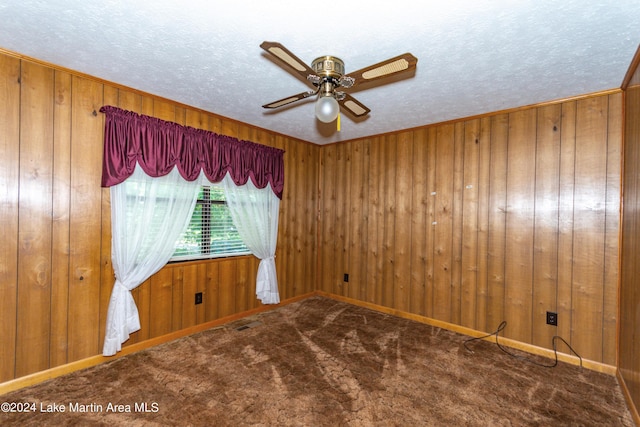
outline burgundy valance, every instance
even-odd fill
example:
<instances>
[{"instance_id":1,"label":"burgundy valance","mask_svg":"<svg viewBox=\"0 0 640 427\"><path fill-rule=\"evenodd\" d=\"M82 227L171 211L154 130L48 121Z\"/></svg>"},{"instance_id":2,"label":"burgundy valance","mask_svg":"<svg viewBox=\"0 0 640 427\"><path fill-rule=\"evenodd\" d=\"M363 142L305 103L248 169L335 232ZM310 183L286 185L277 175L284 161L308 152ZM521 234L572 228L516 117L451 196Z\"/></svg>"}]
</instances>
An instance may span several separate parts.
<instances>
[{"instance_id":1,"label":"burgundy valance","mask_svg":"<svg viewBox=\"0 0 640 427\"><path fill-rule=\"evenodd\" d=\"M236 185L244 185L249 178L257 188L265 188L269 182L273 191L278 197L282 198L284 178L283 150L198 129L120 109L112 106L104 106L99 110L106 115L105 125L102 187L108 187L121 183L133 173L137 162L148 176L157 177L167 175L176 166L184 180L194 181L202 170L211 182L220 182L228 171Z\"/></svg>"}]
</instances>

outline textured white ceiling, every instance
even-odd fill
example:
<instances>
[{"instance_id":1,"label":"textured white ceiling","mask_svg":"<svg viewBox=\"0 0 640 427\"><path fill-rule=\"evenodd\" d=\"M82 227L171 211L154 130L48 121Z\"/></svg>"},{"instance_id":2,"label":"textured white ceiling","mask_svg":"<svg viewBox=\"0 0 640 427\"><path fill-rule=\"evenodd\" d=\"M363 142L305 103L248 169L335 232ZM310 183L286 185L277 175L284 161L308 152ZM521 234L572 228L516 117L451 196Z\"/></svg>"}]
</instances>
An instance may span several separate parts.
<instances>
[{"instance_id":1,"label":"textured white ceiling","mask_svg":"<svg viewBox=\"0 0 640 427\"><path fill-rule=\"evenodd\" d=\"M0 47L18 53L197 107L217 114L314 143L325 144L620 87L626 71L640 42L640 0L506 0L392 1L354 0L342 2L261 1L155 0L96 1L90 0L0 0ZM333 124L322 124L314 118L313 97L279 110L264 110L261 105L307 90L308 86L273 62L258 45L264 40L280 42L301 59L309 63L318 56L333 55L344 59L347 73L408 51L418 58L417 71L412 77L350 93L372 110L366 121L356 122L343 115L340 133Z\"/></svg>"}]
</instances>

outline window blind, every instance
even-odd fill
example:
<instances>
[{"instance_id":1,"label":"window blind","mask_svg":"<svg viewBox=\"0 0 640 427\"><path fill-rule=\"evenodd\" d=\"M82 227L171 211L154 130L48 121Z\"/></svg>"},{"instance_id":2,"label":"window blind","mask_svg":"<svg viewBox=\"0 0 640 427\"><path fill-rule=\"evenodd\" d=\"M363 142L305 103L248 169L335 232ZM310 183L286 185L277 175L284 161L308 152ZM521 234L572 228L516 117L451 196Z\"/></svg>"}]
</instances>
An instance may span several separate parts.
<instances>
[{"instance_id":1,"label":"window blind","mask_svg":"<svg viewBox=\"0 0 640 427\"><path fill-rule=\"evenodd\" d=\"M231 256L251 253L242 241L234 225L227 205L225 201L222 186L211 185L202 187L192 216L188 227L176 243L176 249L170 261L177 261Z\"/></svg>"}]
</instances>

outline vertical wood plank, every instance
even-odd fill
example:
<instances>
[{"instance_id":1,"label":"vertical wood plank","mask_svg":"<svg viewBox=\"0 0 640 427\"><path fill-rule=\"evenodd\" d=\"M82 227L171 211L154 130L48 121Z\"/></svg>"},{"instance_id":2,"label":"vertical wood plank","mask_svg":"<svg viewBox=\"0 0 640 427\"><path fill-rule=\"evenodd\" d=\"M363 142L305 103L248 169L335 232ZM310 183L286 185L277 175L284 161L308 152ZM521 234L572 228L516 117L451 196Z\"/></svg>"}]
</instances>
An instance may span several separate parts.
<instances>
[{"instance_id":1,"label":"vertical wood plank","mask_svg":"<svg viewBox=\"0 0 640 427\"><path fill-rule=\"evenodd\" d=\"M394 255L393 298L394 308L407 312L410 311L411 281L411 271L412 265L411 261L412 207L412 168L411 164L414 158L413 147L413 134L409 132L398 133L396 148L396 158L397 164L395 186L394 192L396 201L395 212L396 213L394 230L395 234Z\"/></svg>"},{"instance_id":2,"label":"vertical wood plank","mask_svg":"<svg viewBox=\"0 0 640 427\"><path fill-rule=\"evenodd\" d=\"M310 144L306 144L306 165L303 169L307 172L305 179L304 193L307 201L305 205L304 216L305 220L303 230L304 235L303 246L303 254L307 257L307 261L303 263L305 267L302 292L308 293L319 288L318 283L318 277L319 273L317 260L319 223L318 218L320 213L319 208L319 188L320 184L319 180L320 174L319 160L320 156L320 148Z\"/></svg>"},{"instance_id":3,"label":"vertical wood plank","mask_svg":"<svg viewBox=\"0 0 640 427\"><path fill-rule=\"evenodd\" d=\"M505 273L506 245L507 182L508 146L509 118L508 113L491 117L491 143L489 183L490 190L489 199L489 209L487 269L488 282L487 288L486 331L495 331L505 318Z\"/></svg>"},{"instance_id":4,"label":"vertical wood plank","mask_svg":"<svg viewBox=\"0 0 640 427\"><path fill-rule=\"evenodd\" d=\"M625 113L628 130L625 134L625 146L628 142L631 146L631 165L625 160L625 166L629 164L629 168L635 182L631 185L635 193L631 198L634 203L629 206L629 210L625 210L634 220L631 237L632 243L629 248L630 252L626 252L625 264L630 264L631 275L624 281L621 289L622 293L620 300L622 305L620 309L621 320L618 363L623 374L637 408L640 404L640 341L637 334L637 308L640 303L640 263L633 261L640 248L640 219L638 215L640 203L640 184L637 179L640 175L638 168L640 164L640 121L632 119L640 115L640 87L636 86L631 89L632 95ZM640 76L637 70L633 78L637 83ZM632 341L627 345L621 345L627 340ZM625 201L624 206L628 206Z\"/></svg>"},{"instance_id":5,"label":"vertical wood plank","mask_svg":"<svg viewBox=\"0 0 640 427\"><path fill-rule=\"evenodd\" d=\"M422 130L413 132L412 151L413 158L408 160L411 165L411 230L409 239L411 256L409 312L425 316L427 259L431 256L427 252L430 233L427 232L428 208L430 193L427 187L429 174L427 148L426 132Z\"/></svg>"},{"instance_id":6,"label":"vertical wood plank","mask_svg":"<svg viewBox=\"0 0 640 427\"><path fill-rule=\"evenodd\" d=\"M185 125L186 119L186 113L187 109L185 107L181 106L174 106L175 110L175 117L174 122L180 125Z\"/></svg>"},{"instance_id":7,"label":"vertical wood plank","mask_svg":"<svg viewBox=\"0 0 640 427\"><path fill-rule=\"evenodd\" d=\"M640 247L640 216L638 215L640 203L639 169L640 161L640 123L637 119L640 115L640 87L637 83L640 79L640 71L636 70L632 79L635 83L628 88L625 93L625 109L624 156L623 202L622 233L622 260L620 294L619 302L620 316L619 322L618 361L619 371L623 379L636 408L640 408L640 340L637 334L637 308L640 303L640 263L636 262L637 254Z\"/></svg>"},{"instance_id":8,"label":"vertical wood plank","mask_svg":"<svg viewBox=\"0 0 640 427\"><path fill-rule=\"evenodd\" d=\"M154 99L152 101L153 109L151 115L159 119L168 121L177 122L178 118L178 115L176 106L168 102L160 100Z\"/></svg>"},{"instance_id":9,"label":"vertical wood plank","mask_svg":"<svg viewBox=\"0 0 640 427\"><path fill-rule=\"evenodd\" d=\"M218 134L222 134L222 119L218 116L212 114L208 114L207 117L207 129Z\"/></svg>"},{"instance_id":10,"label":"vertical wood plank","mask_svg":"<svg viewBox=\"0 0 640 427\"><path fill-rule=\"evenodd\" d=\"M572 308L571 300L572 296L573 266L574 259L573 250L575 174L576 124L576 102L567 102L562 105L562 110L559 183L558 218L558 259L557 302L558 324L556 333L568 342L571 342ZM558 350L566 353L571 350L561 341L558 345Z\"/></svg>"},{"instance_id":11,"label":"vertical wood plank","mask_svg":"<svg viewBox=\"0 0 640 427\"><path fill-rule=\"evenodd\" d=\"M383 186L384 202L383 207L384 211L383 240L382 252L383 256L383 272L381 286L382 305L389 307L395 307L394 302L394 280L395 274L394 270L395 256L394 246L396 242L395 238L396 212L396 196L395 191L396 179L397 139L397 135L388 135L383 138L384 164L384 179L381 185Z\"/></svg>"},{"instance_id":12,"label":"vertical wood plank","mask_svg":"<svg viewBox=\"0 0 640 427\"><path fill-rule=\"evenodd\" d=\"M221 120L221 128L219 133L223 135L231 136L232 137L239 138L239 127L240 123L235 121L227 120Z\"/></svg>"},{"instance_id":13,"label":"vertical wood plank","mask_svg":"<svg viewBox=\"0 0 640 427\"><path fill-rule=\"evenodd\" d=\"M3 237L0 249L0 338L1 344L0 349L0 383L12 379L15 375L17 294L18 280L18 231L20 171L19 167L20 125L20 97L21 65L20 60L4 55L0 55L0 160L1 164L0 183L0 197L4 202L0 204L0 222L3 228Z\"/></svg>"},{"instance_id":14,"label":"vertical wood plank","mask_svg":"<svg viewBox=\"0 0 640 427\"><path fill-rule=\"evenodd\" d=\"M149 111L148 108L143 108L143 97L136 93L122 89L119 89L117 95L117 103L118 107L124 109L135 112L141 114L149 114L142 111ZM146 98L147 100L150 98ZM105 98L105 102L107 101ZM152 113L152 109L150 112Z\"/></svg>"},{"instance_id":15,"label":"vertical wood plank","mask_svg":"<svg viewBox=\"0 0 640 427\"><path fill-rule=\"evenodd\" d=\"M533 344L543 347L552 348L552 338L556 333L556 328L546 324L546 311L556 311L558 256L558 218L560 146L561 124L561 105L552 105L537 109L537 127L535 187L533 291Z\"/></svg>"},{"instance_id":16,"label":"vertical wood plank","mask_svg":"<svg viewBox=\"0 0 640 427\"><path fill-rule=\"evenodd\" d=\"M184 265L179 264L172 268L171 267L172 277L172 285L171 289L172 293L171 300L172 300L171 309L171 331L177 331L183 328L182 324L183 322L183 314L184 294L183 290L184 284Z\"/></svg>"},{"instance_id":17,"label":"vertical wood plank","mask_svg":"<svg viewBox=\"0 0 640 427\"><path fill-rule=\"evenodd\" d=\"M141 105L141 109L140 110L142 114L148 115L160 118L162 118L162 115L155 116L154 109L157 107L154 99L148 96L142 96L140 101ZM122 93L123 99L126 99L126 95ZM158 115L162 112L158 107ZM174 116L169 116L172 117Z\"/></svg>"},{"instance_id":18,"label":"vertical wood plank","mask_svg":"<svg viewBox=\"0 0 640 427\"><path fill-rule=\"evenodd\" d=\"M150 337L157 337L172 332L173 305L173 300L171 297L171 292L173 285L173 267L165 267L150 277L150 318L154 320L150 324L150 329L149 333Z\"/></svg>"},{"instance_id":19,"label":"vertical wood plank","mask_svg":"<svg viewBox=\"0 0 640 427\"><path fill-rule=\"evenodd\" d=\"M507 183L507 205L506 244L505 299L505 319L508 324L504 336L524 342L531 342L532 328L533 260L533 232L535 183L536 109L531 109L511 113L509 120L508 168Z\"/></svg>"},{"instance_id":20,"label":"vertical wood plank","mask_svg":"<svg viewBox=\"0 0 640 427\"><path fill-rule=\"evenodd\" d=\"M53 130L54 74L51 69L29 62L23 61L21 79L21 94L19 162L20 173L19 196L17 319L16 354L16 376L21 376L49 368L50 345L51 255L52 234L51 223L53 175Z\"/></svg>"},{"instance_id":21,"label":"vertical wood plank","mask_svg":"<svg viewBox=\"0 0 640 427\"><path fill-rule=\"evenodd\" d=\"M301 226L304 221L303 215L304 211L300 208L305 205L303 190L304 176L304 148L301 144L297 144L288 139L287 143L287 152L292 153L292 160L296 167L291 167L288 191L291 195L290 202L295 208L290 209L288 218L286 220L289 224L289 231L288 243L285 248L289 253L288 275L290 278L290 284L288 296L294 296L299 294L302 286L302 271L304 268L304 264L294 262L301 250Z\"/></svg>"},{"instance_id":22,"label":"vertical wood plank","mask_svg":"<svg viewBox=\"0 0 640 427\"><path fill-rule=\"evenodd\" d=\"M438 320L451 321L452 317L451 309L452 287L453 244L452 240L453 230L453 195L454 191L453 182L455 158L454 153L455 142L454 135L455 127L451 124L438 126L436 151L437 165L437 172L435 182L436 193L435 197L434 244L434 273L433 306L433 317Z\"/></svg>"},{"instance_id":23,"label":"vertical wood plank","mask_svg":"<svg viewBox=\"0 0 640 427\"><path fill-rule=\"evenodd\" d=\"M438 161L436 157L437 131L437 127L433 126L427 129L426 138L427 171L426 172L427 177L426 190L427 194L426 217L426 222L425 255L426 259L425 272L425 295L424 299L425 315L428 317L434 317L434 297L435 279L434 275L435 257L434 244L435 240L436 220L436 174L438 170Z\"/></svg>"},{"instance_id":24,"label":"vertical wood plank","mask_svg":"<svg viewBox=\"0 0 640 427\"><path fill-rule=\"evenodd\" d=\"M197 306L195 304L195 295L198 290L198 282L202 279L199 274L199 264L189 264L182 267L182 293L183 291L181 311L182 317L181 328L187 328L197 324Z\"/></svg>"},{"instance_id":25,"label":"vertical wood plank","mask_svg":"<svg viewBox=\"0 0 640 427\"><path fill-rule=\"evenodd\" d=\"M209 321L217 319L220 317L218 308L219 294L218 290L219 286L219 262L210 262L206 264L206 275L203 293L203 300L205 307L205 321Z\"/></svg>"},{"instance_id":26,"label":"vertical wood plank","mask_svg":"<svg viewBox=\"0 0 640 427\"><path fill-rule=\"evenodd\" d=\"M579 349L581 356L593 360L601 360L603 339L603 302L604 282L603 265L604 261L607 146L607 133L608 101L606 95L578 101L576 120L576 145L574 219L574 263L572 301L573 314L572 323L572 343Z\"/></svg>"},{"instance_id":27,"label":"vertical wood plank","mask_svg":"<svg viewBox=\"0 0 640 427\"><path fill-rule=\"evenodd\" d=\"M454 149L454 159L452 213L452 256L451 279L451 321L456 324L460 324L461 320L461 294L462 290L461 286L462 276L462 241L463 219L464 165L464 122L455 122L454 140L455 144Z\"/></svg>"},{"instance_id":28,"label":"vertical wood plank","mask_svg":"<svg viewBox=\"0 0 640 427\"><path fill-rule=\"evenodd\" d=\"M464 123L463 158L462 203L461 270L460 295L461 299L460 312L460 324L470 328L476 328L477 300L478 250L478 212L479 184L480 120L476 119Z\"/></svg>"},{"instance_id":29,"label":"vertical wood plank","mask_svg":"<svg viewBox=\"0 0 640 427\"><path fill-rule=\"evenodd\" d=\"M202 129L206 130L208 126L208 119L204 113L198 110L186 109L185 114L184 125L198 129Z\"/></svg>"},{"instance_id":30,"label":"vertical wood plank","mask_svg":"<svg viewBox=\"0 0 640 427\"><path fill-rule=\"evenodd\" d=\"M196 292L202 292L202 303L197 305L196 306L196 326L206 322L207 309L205 304L207 303L206 290L205 286L207 279L207 264L197 264L198 271L196 282ZM195 297L194 299L194 306L195 304Z\"/></svg>"},{"instance_id":31,"label":"vertical wood plank","mask_svg":"<svg viewBox=\"0 0 640 427\"><path fill-rule=\"evenodd\" d=\"M51 325L50 366L54 367L67 363L67 345L68 339L67 328L69 277L69 223L71 188L70 182L71 166L70 162L71 144L71 75L65 72L55 71L55 98L53 120L53 193L52 218L52 258Z\"/></svg>"},{"instance_id":32,"label":"vertical wood plank","mask_svg":"<svg viewBox=\"0 0 640 427\"><path fill-rule=\"evenodd\" d=\"M349 237L348 226L349 219L351 184L350 180L351 158L351 144L337 144L336 157L336 163L337 167L334 172L336 176L336 181L338 188L335 192L334 219L334 233L333 237L334 255L333 261L334 267L332 280L333 292L338 295L347 295L346 289L348 284L343 281L344 274L348 265L348 235Z\"/></svg>"},{"instance_id":33,"label":"vertical wood plank","mask_svg":"<svg viewBox=\"0 0 640 427\"><path fill-rule=\"evenodd\" d=\"M349 275L349 281L347 284L347 295L351 298L360 299L363 286L366 279L366 270L362 268L365 264L362 259L366 254L367 234L366 236L367 224L367 217L366 219L367 206L365 202L366 179L365 174L365 140L357 140L352 143L351 157L350 180L352 189L350 200L350 208L348 218L349 227L348 246L348 264L345 270Z\"/></svg>"},{"instance_id":34,"label":"vertical wood plank","mask_svg":"<svg viewBox=\"0 0 640 427\"><path fill-rule=\"evenodd\" d=\"M90 80L73 76L72 106L71 194L70 205L71 218L70 229L70 269L71 279L69 287L69 360L76 360L98 354L101 348L98 339L100 335L99 329L104 326L99 324L100 316L100 296L101 274L100 257L102 192L101 191L101 169L103 134L103 117L98 112L103 103L103 85Z\"/></svg>"},{"instance_id":35,"label":"vertical wood plank","mask_svg":"<svg viewBox=\"0 0 640 427\"><path fill-rule=\"evenodd\" d=\"M482 331L488 331L487 322L488 279L489 227L490 179L490 174L492 166L491 159L491 117L486 117L481 119L480 127L479 150L478 195L478 207L477 211L478 225L477 276L477 298L476 329Z\"/></svg>"},{"instance_id":36,"label":"vertical wood plank","mask_svg":"<svg viewBox=\"0 0 640 427\"><path fill-rule=\"evenodd\" d=\"M382 241L383 235L382 228L384 220L382 182L384 178L383 154L381 149L380 138L371 138L370 148L369 185L368 189L369 205L369 209L367 231L368 236L367 255L367 280L366 301L377 304L382 302L381 282L383 265L382 256Z\"/></svg>"},{"instance_id":37,"label":"vertical wood plank","mask_svg":"<svg viewBox=\"0 0 640 427\"><path fill-rule=\"evenodd\" d=\"M614 94L608 96L607 145L607 170L606 193L605 258L604 262L603 345L603 351L602 362L611 365L616 365L617 361L616 341L618 318L618 283L620 275L619 268L619 260L620 202L620 187L621 163L623 100L622 94Z\"/></svg>"},{"instance_id":38,"label":"vertical wood plank","mask_svg":"<svg viewBox=\"0 0 640 427\"><path fill-rule=\"evenodd\" d=\"M323 170L322 195L321 228L322 251L319 270L321 289L326 292L333 292L333 285L335 273L334 268L334 248L335 222L334 209L336 202L336 192L335 177L337 165L336 159L336 145L331 145L323 149L322 154L321 166Z\"/></svg>"},{"instance_id":39,"label":"vertical wood plank","mask_svg":"<svg viewBox=\"0 0 640 427\"><path fill-rule=\"evenodd\" d=\"M218 313L220 317L223 317L231 315L235 313L236 295L236 271L233 259L226 259L219 262L219 277L218 294L219 298L218 303Z\"/></svg>"},{"instance_id":40,"label":"vertical wood plank","mask_svg":"<svg viewBox=\"0 0 640 427\"><path fill-rule=\"evenodd\" d=\"M305 179L307 163L306 153L306 148L304 144L297 144L290 140L290 145L296 149L296 155L297 159L293 170L291 179L294 185L294 198L296 207L293 211L294 215L290 220L293 226L293 240L291 245L293 253L292 257L293 271L293 284L291 296L302 294L306 283L304 279L304 274L306 263L301 263L295 262L303 252L305 235L304 237L305 214L308 214L307 205L309 202L305 199L313 194L305 192L305 183L308 181Z\"/></svg>"},{"instance_id":41,"label":"vertical wood plank","mask_svg":"<svg viewBox=\"0 0 640 427\"><path fill-rule=\"evenodd\" d=\"M240 257L235 260L236 273L235 292L236 304L234 309L235 313L240 313L249 309L248 302L249 274L249 257Z\"/></svg>"}]
</instances>

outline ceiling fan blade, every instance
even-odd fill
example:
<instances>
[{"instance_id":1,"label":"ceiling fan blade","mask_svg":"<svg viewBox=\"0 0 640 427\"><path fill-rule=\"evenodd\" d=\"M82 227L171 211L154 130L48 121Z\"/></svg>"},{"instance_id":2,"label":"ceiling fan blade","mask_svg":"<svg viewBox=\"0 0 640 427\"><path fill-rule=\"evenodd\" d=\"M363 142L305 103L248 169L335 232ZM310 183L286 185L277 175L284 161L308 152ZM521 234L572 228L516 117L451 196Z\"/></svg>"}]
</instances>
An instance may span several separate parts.
<instances>
[{"instance_id":1,"label":"ceiling fan blade","mask_svg":"<svg viewBox=\"0 0 640 427\"><path fill-rule=\"evenodd\" d=\"M265 41L259 46L263 49L276 57L284 64L289 67L289 71L293 72L298 75L309 84L312 85L307 79L309 75L315 75L315 72L311 68L282 45L281 43Z\"/></svg>"},{"instance_id":2,"label":"ceiling fan blade","mask_svg":"<svg viewBox=\"0 0 640 427\"><path fill-rule=\"evenodd\" d=\"M341 107L343 108L351 114L356 117L361 117L367 115L370 111L370 109L350 95L344 92L344 97L338 101Z\"/></svg>"},{"instance_id":3,"label":"ceiling fan blade","mask_svg":"<svg viewBox=\"0 0 640 427\"><path fill-rule=\"evenodd\" d=\"M291 96L266 104L261 107L265 108L276 108L298 101L306 98L316 94L318 91L307 91L302 93Z\"/></svg>"},{"instance_id":4,"label":"ceiling fan blade","mask_svg":"<svg viewBox=\"0 0 640 427\"><path fill-rule=\"evenodd\" d=\"M417 63L417 58L410 53L406 53L401 55L347 74L344 78L349 77L354 79L353 87L361 83L367 82L386 77L415 68Z\"/></svg>"}]
</instances>

